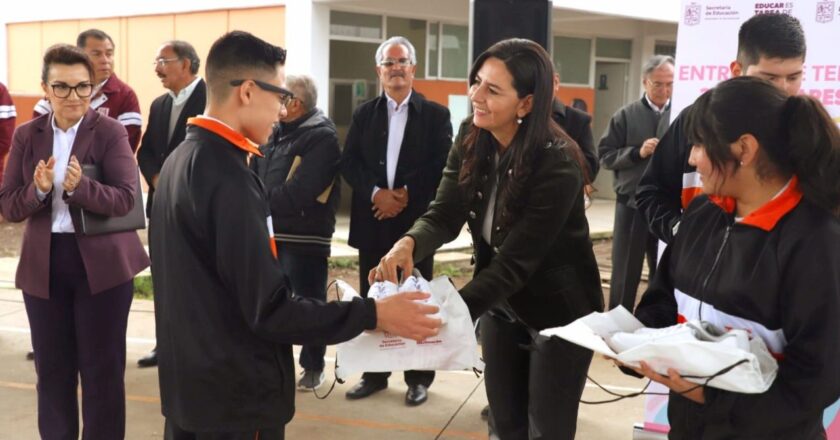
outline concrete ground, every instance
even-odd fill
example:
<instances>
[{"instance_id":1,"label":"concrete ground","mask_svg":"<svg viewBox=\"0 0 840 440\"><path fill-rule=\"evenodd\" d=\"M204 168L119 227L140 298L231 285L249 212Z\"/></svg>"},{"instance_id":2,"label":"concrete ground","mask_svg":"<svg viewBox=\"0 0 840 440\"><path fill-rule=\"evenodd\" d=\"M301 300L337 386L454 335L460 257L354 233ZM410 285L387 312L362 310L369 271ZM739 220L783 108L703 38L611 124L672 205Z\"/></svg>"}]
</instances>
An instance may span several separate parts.
<instances>
[{"instance_id":1,"label":"concrete ground","mask_svg":"<svg viewBox=\"0 0 840 440\"><path fill-rule=\"evenodd\" d=\"M408 408L402 403L406 387L399 374L393 375L388 389L365 400L350 402L343 395L359 378L353 377L343 385L337 385L330 396L320 401L311 393L296 393L297 414L287 428L287 439L394 439L487 439L486 426L478 414L487 402L482 380L467 372L439 372L430 391L429 401L420 407ZM12 281L17 261L13 258L0 258L0 440L38 439L34 364L24 359L30 347L28 323L20 291L14 289ZM138 369L135 362L154 346L153 306L151 301L136 300L131 307L128 329L126 384L127 398L127 439L162 439L163 418L160 414L157 369ZM642 420L643 399L637 398L604 405L580 405L577 439L633 439L633 425ZM644 383L620 373L611 363L595 357L589 372L591 377L615 392L625 393L638 390ZM593 236L609 236L612 228L613 205L608 201L597 200L588 213ZM346 222L340 221L334 248L334 255L355 256L355 251L346 249ZM611 397L588 382L583 400L605 400ZM447 247L454 258L465 255L456 251L469 245L469 237L463 234L457 241ZM332 380L331 365L335 350L327 351L328 383ZM325 392L329 387L324 385L319 391Z\"/></svg>"}]
</instances>

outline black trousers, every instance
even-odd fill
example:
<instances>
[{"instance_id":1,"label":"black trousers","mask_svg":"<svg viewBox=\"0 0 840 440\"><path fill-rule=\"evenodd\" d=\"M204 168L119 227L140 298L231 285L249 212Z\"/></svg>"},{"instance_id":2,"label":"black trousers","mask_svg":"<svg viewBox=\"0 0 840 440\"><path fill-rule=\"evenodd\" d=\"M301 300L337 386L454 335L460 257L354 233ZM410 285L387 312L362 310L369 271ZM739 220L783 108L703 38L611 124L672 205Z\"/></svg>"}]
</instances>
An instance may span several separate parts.
<instances>
[{"instance_id":1,"label":"black trousers","mask_svg":"<svg viewBox=\"0 0 840 440\"><path fill-rule=\"evenodd\" d=\"M658 242L655 236L650 232L648 224L641 212L637 209L629 206L625 203L617 201L615 205L615 215L612 248L612 271L610 283L610 292L609 309L622 305L631 313L634 309L638 286L641 279L642 265L646 255L649 269L649 279L655 274Z\"/></svg>"},{"instance_id":2,"label":"black trousers","mask_svg":"<svg viewBox=\"0 0 840 440\"><path fill-rule=\"evenodd\" d=\"M491 411L490 422L495 433L503 440L572 440L575 436L579 401L583 391L589 366L593 355L591 351L557 338L550 339L539 335L533 336L527 327L520 323L508 320L491 312L483 315L481 319L482 330L481 335L483 357L485 362L485 376L486 390Z\"/></svg>"},{"instance_id":3,"label":"black trousers","mask_svg":"<svg viewBox=\"0 0 840 440\"><path fill-rule=\"evenodd\" d=\"M328 274L328 257L293 252L281 245L278 248L278 259L281 267L288 277L294 295L326 301L327 297L326 289ZM325 366L324 356L326 351L326 345L303 345L300 353L299 364L304 370L323 371Z\"/></svg>"},{"instance_id":4,"label":"black trousers","mask_svg":"<svg viewBox=\"0 0 840 440\"><path fill-rule=\"evenodd\" d=\"M164 429L164 440L284 440L285 436L285 428L275 429L261 429L245 431L227 432L203 432L199 433L186 431L182 429L168 419L166 419Z\"/></svg>"},{"instance_id":5,"label":"black trousers","mask_svg":"<svg viewBox=\"0 0 840 440\"><path fill-rule=\"evenodd\" d=\"M370 287L368 280L368 274L373 268L377 266L388 250L371 251L369 250L359 250L360 295L366 298ZM435 375L435 371L428 371L408 370L404 372L404 379L407 385L411 386L416 385L422 385L429 387L433 382ZM433 255L419 262L415 262L415 267L426 280L431 280L433 276L434 257ZM390 372L364 372L362 378L366 381L378 383L386 382L391 374Z\"/></svg>"},{"instance_id":6,"label":"black trousers","mask_svg":"<svg viewBox=\"0 0 840 440\"><path fill-rule=\"evenodd\" d=\"M77 395L80 376L81 380L83 440L108 440L125 438L125 398L124 375L126 359L126 332L128 315L133 295L133 282L129 281L108 290L92 295L87 281L87 277L75 236L71 234L52 234L50 248L50 299L36 298L24 292L23 297L29 321L37 376L38 416L39 430L42 440L77 439L79 435L79 408Z\"/></svg>"}]
</instances>

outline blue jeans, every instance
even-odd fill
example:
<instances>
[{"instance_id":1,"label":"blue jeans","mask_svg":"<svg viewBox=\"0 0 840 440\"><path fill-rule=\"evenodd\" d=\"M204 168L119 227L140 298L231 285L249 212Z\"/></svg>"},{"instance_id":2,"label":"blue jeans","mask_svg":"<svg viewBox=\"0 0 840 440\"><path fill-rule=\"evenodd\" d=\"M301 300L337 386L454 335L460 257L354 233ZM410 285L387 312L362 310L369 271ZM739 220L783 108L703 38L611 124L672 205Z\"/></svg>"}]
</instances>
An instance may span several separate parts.
<instances>
[{"instance_id":1,"label":"blue jeans","mask_svg":"<svg viewBox=\"0 0 840 440\"><path fill-rule=\"evenodd\" d=\"M298 296L326 301L326 288L328 273L328 258L292 252L280 246L278 250L278 258L283 271L288 275L293 293ZM306 370L323 371L325 365L324 358L326 347L322 345L318 346L304 345L301 351L299 362L301 367Z\"/></svg>"}]
</instances>

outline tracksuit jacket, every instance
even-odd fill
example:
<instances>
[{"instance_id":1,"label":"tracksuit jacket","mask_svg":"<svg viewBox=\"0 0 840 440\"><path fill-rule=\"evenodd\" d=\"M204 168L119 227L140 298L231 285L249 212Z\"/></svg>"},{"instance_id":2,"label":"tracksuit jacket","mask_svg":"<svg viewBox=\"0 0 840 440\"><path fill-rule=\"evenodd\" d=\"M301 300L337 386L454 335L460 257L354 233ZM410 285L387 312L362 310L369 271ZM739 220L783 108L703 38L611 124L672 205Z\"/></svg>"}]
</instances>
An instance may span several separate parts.
<instances>
[{"instance_id":1,"label":"tracksuit jacket","mask_svg":"<svg viewBox=\"0 0 840 440\"><path fill-rule=\"evenodd\" d=\"M731 199L703 196L696 197L683 215L679 233L664 255L653 281L636 310L636 316L648 327L665 327L687 320L702 319L723 328L740 328L748 330L752 337L761 337L779 363L778 375L769 390L760 394L736 393L705 387L705 404L697 404L672 392L668 408L672 439L821 439L825 437L822 422L823 410L840 398L840 232L840 220L801 197L795 176L782 193L759 209L737 222L733 217L734 203Z\"/></svg>"},{"instance_id":2,"label":"tracksuit jacket","mask_svg":"<svg viewBox=\"0 0 840 440\"><path fill-rule=\"evenodd\" d=\"M671 124L667 131L661 138L637 186L635 199L637 207L644 215L652 232L661 240L671 244L678 229L682 212L701 191L702 184L694 166L688 163L691 145L684 131L685 119L691 106L687 106Z\"/></svg>"},{"instance_id":3,"label":"tracksuit jacket","mask_svg":"<svg viewBox=\"0 0 840 440\"><path fill-rule=\"evenodd\" d=\"M294 295L273 254L267 221L269 210L260 180L246 165L247 153L259 153L255 144L222 123L206 117L191 118L185 139L166 160L162 169L152 211L150 248L156 267L153 273L162 414L187 431L235 431L281 428L294 416L295 371L291 344L337 344L376 326L376 307L372 298L326 303Z\"/></svg>"}]
</instances>

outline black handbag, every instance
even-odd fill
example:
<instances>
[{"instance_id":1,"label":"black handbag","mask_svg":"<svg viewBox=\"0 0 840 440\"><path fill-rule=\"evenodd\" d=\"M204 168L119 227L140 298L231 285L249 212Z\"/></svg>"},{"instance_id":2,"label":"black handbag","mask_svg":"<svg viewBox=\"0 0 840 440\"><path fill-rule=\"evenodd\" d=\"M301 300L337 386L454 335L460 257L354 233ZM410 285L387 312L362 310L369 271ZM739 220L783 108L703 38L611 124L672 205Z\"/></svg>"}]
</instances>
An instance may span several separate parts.
<instances>
[{"instance_id":1,"label":"black handbag","mask_svg":"<svg viewBox=\"0 0 840 440\"><path fill-rule=\"evenodd\" d=\"M76 223L80 228L83 235L95 235L136 230L145 229L146 225L146 220L143 205L142 191L139 178L139 171L134 193L134 206L125 216L108 216L87 211L83 209L78 209L78 222ZM94 164L82 164L82 173L90 179L101 182L101 175L99 167Z\"/></svg>"}]
</instances>

